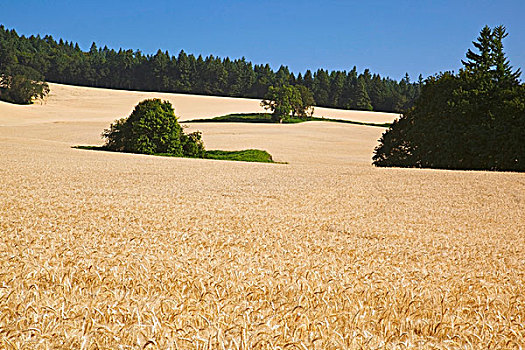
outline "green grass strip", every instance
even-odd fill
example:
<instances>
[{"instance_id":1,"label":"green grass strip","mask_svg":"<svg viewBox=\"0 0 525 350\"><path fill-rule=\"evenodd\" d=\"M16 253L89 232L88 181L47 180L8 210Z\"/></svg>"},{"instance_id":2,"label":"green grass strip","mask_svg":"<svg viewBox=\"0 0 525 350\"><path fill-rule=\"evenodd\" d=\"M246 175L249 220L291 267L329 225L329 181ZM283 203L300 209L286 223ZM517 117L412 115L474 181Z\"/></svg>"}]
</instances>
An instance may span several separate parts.
<instances>
[{"instance_id":1,"label":"green grass strip","mask_svg":"<svg viewBox=\"0 0 525 350\"><path fill-rule=\"evenodd\" d=\"M205 151L203 159L221 160L234 161L255 162L268 163L278 163L273 161L272 157L267 151L255 149L248 149L246 150L235 151L213 150ZM71 148L86 150L117 152L109 149L103 146L86 146L78 145ZM159 153L152 155L156 156L173 157L179 157L172 154L166 153ZM118 152L121 153L132 153L130 152ZM279 163L282 164L286 163Z\"/></svg>"},{"instance_id":2,"label":"green grass strip","mask_svg":"<svg viewBox=\"0 0 525 350\"><path fill-rule=\"evenodd\" d=\"M204 158L209 159L223 160L240 161L253 162L274 163L271 155L267 152L262 150L252 149L246 149L248 150L234 151L210 150L205 152Z\"/></svg>"},{"instance_id":3,"label":"green grass strip","mask_svg":"<svg viewBox=\"0 0 525 350\"><path fill-rule=\"evenodd\" d=\"M233 114L205 119L197 119L180 122L183 123L227 123L225 122L234 123L257 123L278 124L278 122L273 121L271 118L271 114L265 113L249 113L245 114ZM323 121L359 125L386 128L390 127L391 123L375 123L354 121L320 117L310 117L306 118L290 118L284 121L283 124L293 124L311 121Z\"/></svg>"}]
</instances>

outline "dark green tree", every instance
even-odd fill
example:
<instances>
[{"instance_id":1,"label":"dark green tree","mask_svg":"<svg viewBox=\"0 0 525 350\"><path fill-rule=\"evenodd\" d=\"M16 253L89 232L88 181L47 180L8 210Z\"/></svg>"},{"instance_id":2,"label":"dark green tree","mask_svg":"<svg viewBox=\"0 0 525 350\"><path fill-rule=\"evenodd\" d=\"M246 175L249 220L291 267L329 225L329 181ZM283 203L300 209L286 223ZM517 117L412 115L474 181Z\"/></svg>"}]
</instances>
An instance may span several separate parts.
<instances>
[{"instance_id":1,"label":"dark green tree","mask_svg":"<svg viewBox=\"0 0 525 350\"><path fill-rule=\"evenodd\" d=\"M20 104L31 104L36 99L43 99L49 92L49 85L43 81L43 76L31 67L20 65L7 66L3 72L0 72L0 99L9 102Z\"/></svg>"},{"instance_id":2,"label":"dark green tree","mask_svg":"<svg viewBox=\"0 0 525 350\"><path fill-rule=\"evenodd\" d=\"M288 67L281 65L278 71L276 72L274 82L274 86L280 86L289 85L291 82L291 75L289 70Z\"/></svg>"},{"instance_id":3,"label":"dark green tree","mask_svg":"<svg viewBox=\"0 0 525 350\"><path fill-rule=\"evenodd\" d=\"M310 70L307 70L304 75L303 79L303 83L305 87L312 91L313 87L313 84L314 80L312 74Z\"/></svg>"},{"instance_id":4,"label":"dark green tree","mask_svg":"<svg viewBox=\"0 0 525 350\"><path fill-rule=\"evenodd\" d=\"M309 89L302 85L298 85L293 87L296 92L294 95L295 98L292 102L292 116L296 116L304 119L313 116L314 110L315 101L313 95Z\"/></svg>"},{"instance_id":5,"label":"dark green tree","mask_svg":"<svg viewBox=\"0 0 525 350\"><path fill-rule=\"evenodd\" d=\"M513 71L504 54L502 41L506 36L505 28L501 26L492 29L484 27L474 45L477 52L471 50L467 51L467 60L463 61L464 67L458 74L447 72L428 78L422 87L420 97L416 100L415 105L387 130L383 135L373 157L375 165L382 166L424 167L454 169L515 170L525 171L525 86L518 81L520 70Z\"/></svg>"},{"instance_id":6,"label":"dark green tree","mask_svg":"<svg viewBox=\"0 0 525 350\"><path fill-rule=\"evenodd\" d=\"M513 72L511 65L503 51L503 39L507 37L508 35L504 26L497 26L493 32L493 45L492 49L493 63L495 66L494 72L495 78L499 83L499 84L507 87L516 85L518 81L521 74L520 68Z\"/></svg>"},{"instance_id":7,"label":"dark green tree","mask_svg":"<svg viewBox=\"0 0 525 350\"><path fill-rule=\"evenodd\" d=\"M323 69L319 69L314 76L314 80L312 90L314 94L315 99L319 106L325 106L330 107L330 77L327 71Z\"/></svg>"},{"instance_id":8,"label":"dark green tree","mask_svg":"<svg viewBox=\"0 0 525 350\"><path fill-rule=\"evenodd\" d=\"M360 78L359 80L358 78L358 87L356 99L356 108L360 110L369 110L369 111L373 110L373 106L372 106L370 98L366 89L365 80Z\"/></svg>"},{"instance_id":9,"label":"dark green tree","mask_svg":"<svg viewBox=\"0 0 525 350\"><path fill-rule=\"evenodd\" d=\"M466 54L467 60L461 60L465 68L466 69L472 72L483 73L489 73L493 60L492 49L494 44L493 41L493 33L489 26L485 26L481 31L479 37L478 35L477 41L473 41L472 43L479 53L475 53L469 48Z\"/></svg>"},{"instance_id":10,"label":"dark green tree","mask_svg":"<svg viewBox=\"0 0 525 350\"><path fill-rule=\"evenodd\" d=\"M356 107L358 80L357 69L355 65L352 70L347 74L343 91L343 94L341 98L343 104L343 108L347 108L349 109L356 108Z\"/></svg>"},{"instance_id":11,"label":"dark green tree","mask_svg":"<svg viewBox=\"0 0 525 350\"><path fill-rule=\"evenodd\" d=\"M105 130L102 135L106 140L105 148L115 151L149 154L168 154L176 156L190 156L195 157L202 156L204 149L201 139L200 133L184 134L180 125L177 120L171 103L157 99L148 99L139 103L129 117L118 120Z\"/></svg>"},{"instance_id":12,"label":"dark green tree","mask_svg":"<svg viewBox=\"0 0 525 350\"><path fill-rule=\"evenodd\" d=\"M272 111L272 120L275 122L282 122L289 118L294 105L297 104L297 100L300 99L297 90L293 86L289 85L285 85L278 87L270 86L264 100L261 102L261 106L268 110Z\"/></svg>"},{"instance_id":13,"label":"dark green tree","mask_svg":"<svg viewBox=\"0 0 525 350\"><path fill-rule=\"evenodd\" d=\"M331 84L330 95L332 102L334 106L340 108L344 108L345 102L343 96L344 88L346 77L346 72L337 71L333 71L330 75Z\"/></svg>"},{"instance_id":14,"label":"dark green tree","mask_svg":"<svg viewBox=\"0 0 525 350\"><path fill-rule=\"evenodd\" d=\"M261 106L273 112L272 116L272 120L276 122L286 121L291 115L292 117L307 118L312 116L314 111L313 106L315 102L311 91L304 86L300 85L296 86L288 85L282 85L284 86L276 87L270 86L264 100L261 102Z\"/></svg>"},{"instance_id":15,"label":"dark green tree","mask_svg":"<svg viewBox=\"0 0 525 350\"><path fill-rule=\"evenodd\" d=\"M203 158L205 154L205 150L204 145L202 139L202 134L199 130L188 134L184 133L181 134L181 140L183 152L184 156L188 157L199 158Z\"/></svg>"}]
</instances>

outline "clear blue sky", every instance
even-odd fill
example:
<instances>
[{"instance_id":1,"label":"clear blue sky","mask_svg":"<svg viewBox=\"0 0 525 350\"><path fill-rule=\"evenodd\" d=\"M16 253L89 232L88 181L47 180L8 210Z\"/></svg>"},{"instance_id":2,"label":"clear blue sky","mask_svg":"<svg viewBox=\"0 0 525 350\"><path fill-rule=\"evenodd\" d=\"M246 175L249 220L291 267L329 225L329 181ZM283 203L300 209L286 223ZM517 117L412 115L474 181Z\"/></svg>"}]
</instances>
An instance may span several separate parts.
<instances>
[{"instance_id":1,"label":"clear blue sky","mask_svg":"<svg viewBox=\"0 0 525 350\"><path fill-rule=\"evenodd\" d=\"M113 48L139 49L145 53L153 53L160 48L176 55L182 48L188 53L235 58L245 57L255 63L270 63L273 69L285 64L294 72L320 68L350 70L355 64L360 72L367 67L373 72L399 79L407 72L415 79L421 73L426 76L445 70L457 70L465 53L484 25L505 25L510 35L503 44L513 67L525 68L525 0L469 0L333 1L264 0L254 1L182 1L94 0L90 1L42 0L0 0L0 23L24 35L49 34L56 38L78 42L83 49L88 49L92 41Z\"/></svg>"}]
</instances>

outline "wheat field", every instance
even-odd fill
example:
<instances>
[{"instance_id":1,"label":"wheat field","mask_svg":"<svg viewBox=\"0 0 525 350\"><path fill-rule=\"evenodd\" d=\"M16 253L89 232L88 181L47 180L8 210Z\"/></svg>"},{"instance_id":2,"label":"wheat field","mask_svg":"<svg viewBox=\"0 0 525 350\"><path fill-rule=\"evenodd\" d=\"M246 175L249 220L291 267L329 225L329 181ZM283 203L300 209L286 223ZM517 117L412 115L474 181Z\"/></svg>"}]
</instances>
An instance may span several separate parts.
<instances>
[{"instance_id":1,"label":"wheat field","mask_svg":"<svg viewBox=\"0 0 525 350\"><path fill-rule=\"evenodd\" d=\"M170 99L181 119L260 110L256 100L110 91L51 84L52 93L45 104L29 106L0 105L0 349L523 349L525 342L525 176L518 173L375 168L369 163L382 128L321 122L286 125L237 124L192 124L189 130L200 129L208 149L258 148L268 150L283 165L171 158L72 149L73 144L101 145L100 132L113 120L127 115L141 98L155 96ZM394 119L395 115L325 110L327 116L382 122Z\"/></svg>"}]
</instances>

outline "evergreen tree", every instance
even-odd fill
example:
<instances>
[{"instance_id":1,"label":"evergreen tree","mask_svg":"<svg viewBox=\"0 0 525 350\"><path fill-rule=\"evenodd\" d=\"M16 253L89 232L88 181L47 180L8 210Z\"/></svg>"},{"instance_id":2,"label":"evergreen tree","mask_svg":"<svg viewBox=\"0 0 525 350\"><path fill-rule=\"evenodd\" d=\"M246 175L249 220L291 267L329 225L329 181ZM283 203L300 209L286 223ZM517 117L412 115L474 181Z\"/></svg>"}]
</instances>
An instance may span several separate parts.
<instances>
[{"instance_id":1,"label":"evergreen tree","mask_svg":"<svg viewBox=\"0 0 525 350\"><path fill-rule=\"evenodd\" d=\"M352 70L348 73L346 78L342 96L341 99L343 104L343 108L347 108L349 109L356 108L358 91L358 78L357 69L355 65Z\"/></svg>"},{"instance_id":2,"label":"evergreen tree","mask_svg":"<svg viewBox=\"0 0 525 350\"><path fill-rule=\"evenodd\" d=\"M343 108L345 103L343 96L344 87L346 78L346 72L337 71L333 71L330 75L331 84L330 91L330 97L331 103L334 107Z\"/></svg>"},{"instance_id":3,"label":"evergreen tree","mask_svg":"<svg viewBox=\"0 0 525 350\"><path fill-rule=\"evenodd\" d=\"M319 106L330 106L330 79L328 73L324 69L320 69L314 74L313 89L314 97L317 102Z\"/></svg>"},{"instance_id":4,"label":"evergreen tree","mask_svg":"<svg viewBox=\"0 0 525 350\"><path fill-rule=\"evenodd\" d=\"M304 84L304 86L310 90L311 92L313 89L313 84L314 78L313 80L312 72L309 70L307 70L304 75L304 80L303 78Z\"/></svg>"},{"instance_id":5,"label":"evergreen tree","mask_svg":"<svg viewBox=\"0 0 525 350\"><path fill-rule=\"evenodd\" d=\"M291 83L290 78L290 73L288 67L281 65L279 69L275 75L274 84L274 86L279 86L288 85Z\"/></svg>"},{"instance_id":6,"label":"evergreen tree","mask_svg":"<svg viewBox=\"0 0 525 350\"><path fill-rule=\"evenodd\" d=\"M252 97L263 97L268 90L269 86L271 86L274 79L274 74L269 65L270 64L264 65L255 65L254 69L256 76L255 82L250 90L251 92L249 96Z\"/></svg>"},{"instance_id":7,"label":"evergreen tree","mask_svg":"<svg viewBox=\"0 0 525 350\"><path fill-rule=\"evenodd\" d=\"M475 53L469 48L466 54L467 61L463 60L461 61L467 70L475 72L481 72L485 73L490 71L490 68L492 64L492 57L493 35L491 29L486 25L481 31L477 41L473 41L472 43L479 53Z\"/></svg>"},{"instance_id":8,"label":"evergreen tree","mask_svg":"<svg viewBox=\"0 0 525 350\"><path fill-rule=\"evenodd\" d=\"M373 109L370 98L366 90L365 84L365 80L363 77L362 79L358 79L358 86L356 104L356 108L360 110L371 110Z\"/></svg>"},{"instance_id":9,"label":"evergreen tree","mask_svg":"<svg viewBox=\"0 0 525 350\"><path fill-rule=\"evenodd\" d=\"M502 40L506 35L504 28L500 26L492 30L488 27L484 27L474 45L478 52L469 49L466 55L467 60L463 61L464 67L458 74L447 72L428 78L414 107L407 112L384 133L373 157L375 165L384 166L425 167L454 169L525 170L525 86L519 83L519 70L513 71L503 52Z\"/></svg>"},{"instance_id":10,"label":"evergreen tree","mask_svg":"<svg viewBox=\"0 0 525 350\"><path fill-rule=\"evenodd\" d=\"M512 68L506 56L503 51L503 39L507 37L508 35L505 27L500 25L496 27L493 31L493 39L492 41L493 45L492 49L493 63L495 67L494 72L496 80L500 83L505 85L510 86L516 85L521 74L521 70L512 71Z\"/></svg>"},{"instance_id":11,"label":"evergreen tree","mask_svg":"<svg viewBox=\"0 0 525 350\"><path fill-rule=\"evenodd\" d=\"M370 91L369 95L371 103L375 110L384 110L388 109L385 104L385 92L383 89L383 83L379 74L375 74L372 78L369 89Z\"/></svg>"},{"instance_id":12,"label":"evergreen tree","mask_svg":"<svg viewBox=\"0 0 525 350\"><path fill-rule=\"evenodd\" d=\"M312 117L314 112L314 108L315 102L313 95L309 89L302 85L298 85L293 87L296 91L295 98L292 103L292 115L301 118L305 118Z\"/></svg>"}]
</instances>

